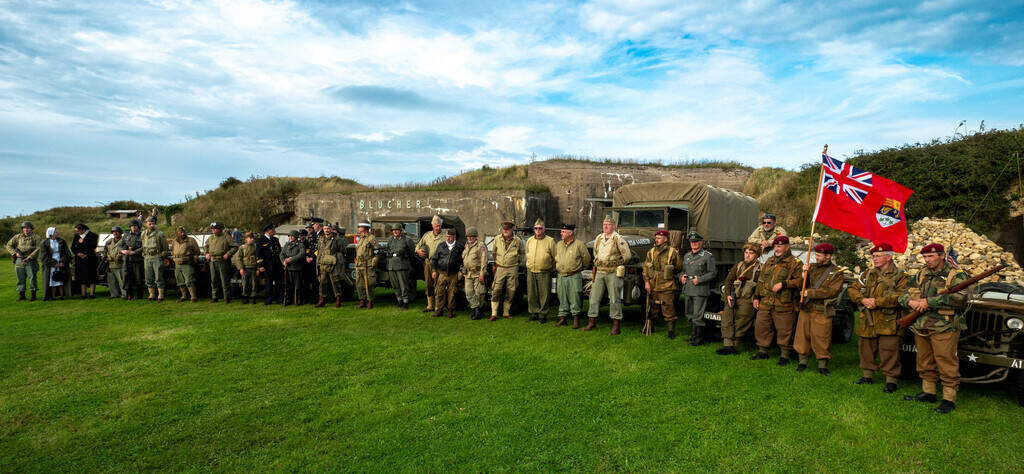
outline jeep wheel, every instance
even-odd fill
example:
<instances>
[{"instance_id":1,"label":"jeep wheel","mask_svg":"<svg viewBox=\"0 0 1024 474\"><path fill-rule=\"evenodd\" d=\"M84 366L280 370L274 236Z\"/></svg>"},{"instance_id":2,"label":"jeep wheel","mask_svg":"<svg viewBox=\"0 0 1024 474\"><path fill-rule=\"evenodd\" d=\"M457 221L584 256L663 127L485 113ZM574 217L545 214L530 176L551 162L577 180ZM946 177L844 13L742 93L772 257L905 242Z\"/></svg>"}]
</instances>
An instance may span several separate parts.
<instances>
[{"instance_id":1,"label":"jeep wheel","mask_svg":"<svg viewBox=\"0 0 1024 474\"><path fill-rule=\"evenodd\" d=\"M1015 370L1015 379L1013 382L1013 388L1015 397L1017 401L1020 406L1024 406L1024 370Z\"/></svg>"},{"instance_id":2,"label":"jeep wheel","mask_svg":"<svg viewBox=\"0 0 1024 474\"><path fill-rule=\"evenodd\" d=\"M850 342L853 336L854 330L854 317L853 313L842 309L836 311L833 323L832 338L834 343L843 344Z\"/></svg>"}]
</instances>

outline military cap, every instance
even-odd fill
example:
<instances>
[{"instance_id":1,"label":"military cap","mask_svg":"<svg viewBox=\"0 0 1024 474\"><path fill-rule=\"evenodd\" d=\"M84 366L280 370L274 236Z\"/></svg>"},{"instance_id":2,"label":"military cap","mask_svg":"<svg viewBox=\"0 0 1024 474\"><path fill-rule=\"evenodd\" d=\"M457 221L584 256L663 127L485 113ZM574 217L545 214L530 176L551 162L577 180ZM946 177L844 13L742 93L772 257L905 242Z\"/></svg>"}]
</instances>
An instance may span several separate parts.
<instances>
[{"instance_id":1,"label":"military cap","mask_svg":"<svg viewBox=\"0 0 1024 474\"><path fill-rule=\"evenodd\" d=\"M123 233L123 229L119 226L114 226L111 230L111 232L119 232Z\"/></svg>"},{"instance_id":2,"label":"military cap","mask_svg":"<svg viewBox=\"0 0 1024 474\"><path fill-rule=\"evenodd\" d=\"M296 238L300 236L300 234L298 230L294 230L294 229L290 231L289 232L289 236L296 237Z\"/></svg>"},{"instance_id":3,"label":"military cap","mask_svg":"<svg viewBox=\"0 0 1024 474\"><path fill-rule=\"evenodd\" d=\"M543 227L545 226L544 221L540 218L538 218L535 222L534 227Z\"/></svg>"},{"instance_id":4,"label":"military cap","mask_svg":"<svg viewBox=\"0 0 1024 474\"><path fill-rule=\"evenodd\" d=\"M300 236L304 236L302 237L308 236L308 231L304 230L306 229L302 229L298 231Z\"/></svg>"},{"instance_id":5,"label":"military cap","mask_svg":"<svg viewBox=\"0 0 1024 474\"><path fill-rule=\"evenodd\" d=\"M514 228L514 224L511 222L507 221L500 223L501 229L506 230Z\"/></svg>"},{"instance_id":6,"label":"military cap","mask_svg":"<svg viewBox=\"0 0 1024 474\"><path fill-rule=\"evenodd\" d=\"M187 230L182 226L178 226L177 231L182 232L188 233L187 232Z\"/></svg>"},{"instance_id":7,"label":"military cap","mask_svg":"<svg viewBox=\"0 0 1024 474\"><path fill-rule=\"evenodd\" d=\"M770 219L774 221L778 220L777 219L775 215L770 213L765 213L763 217L763 219Z\"/></svg>"},{"instance_id":8,"label":"military cap","mask_svg":"<svg viewBox=\"0 0 1024 474\"><path fill-rule=\"evenodd\" d=\"M151 216L146 219L146 222L155 223L153 224L157 223L157 219L155 216Z\"/></svg>"},{"instance_id":9,"label":"military cap","mask_svg":"<svg viewBox=\"0 0 1024 474\"><path fill-rule=\"evenodd\" d=\"M334 230L340 234L344 234L346 233L346 229L335 223Z\"/></svg>"},{"instance_id":10,"label":"military cap","mask_svg":"<svg viewBox=\"0 0 1024 474\"><path fill-rule=\"evenodd\" d=\"M468 227L466 230L466 236L472 236L476 237L478 236L478 232L476 228L474 227Z\"/></svg>"},{"instance_id":11,"label":"military cap","mask_svg":"<svg viewBox=\"0 0 1024 474\"><path fill-rule=\"evenodd\" d=\"M367 222L362 222L358 223L357 227L361 227L370 228L371 226L371 224Z\"/></svg>"},{"instance_id":12,"label":"military cap","mask_svg":"<svg viewBox=\"0 0 1024 474\"><path fill-rule=\"evenodd\" d=\"M213 229L219 229L223 230L224 229L224 225L221 223L216 222L212 222L210 225L210 228Z\"/></svg>"},{"instance_id":13,"label":"military cap","mask_svg":"<svg viewBox=\"0 0 1024 474\"><path fill-rule=\"evenodd\" d=\"M132 226L141 227L141 222L137 219L131 219L129 223L129 227Z\"/></svg>"},{"instance_id":14,"label":"military cap","mask_svg":"<svg viewBox=\"0 0 1024 474\"><path fill-rule=\"evenodd\" d=\"M945 251L943 245L938 243L932 243L925 246L920 252L921 254L932 253L944 253Z\"/></svg>"},{"instance_id":15,"label":"military cap","mask_svg":"<svg viewBox=\"0 0 1024 474\"><path fill-rule=\"evenodd\" d=\"M772 245L789 245L790 243L788 236L781 235L779 236L778 236L773 240Z\"/></svg>"},{"instance_id":16,"label":"military cap","mask_svg":"<svg viewBox=\"0 0 1024 474\"><path fill-rule=\"evenodd\" d=\"M306 228L312 228L313 226L313 222L311 221L307 221L304 226Z\"/></svg>"},{"instance_id":17,"label":"military cap","mask_svg":"<svg viewBox=\"0 0 1024 474\"><path fill-rule=\"evenodd\" d=\"M562 227L563 230L567 230L572 231L574 232L576 227L575 224L563 224Z\"/></svg>"},{"instance_id":18,"label":"military cap","mask_svg":"<svg viewBox=\"0 0 1024 474\"><path fill-rule=\"evenodd\" d=\"M654 235L657 236L663 236L667 238L669 236L669 232L666 230L657 230Z\"/></svg>"},{"instance_id":19,"label":"military cap","mask_svg":"<svg viewBox=\"0 0 1024 474\"><path fill-rule=\"evenodd\" d=\"M316 217L312 217L310 220L311 223L318 223L322 224L324 223L324 219Z\"/></svg>"},{"instance_id":20,"label":"military cap","mask_svg":"<svg viewBox=\"0 0 1024 474\"><path fill-rule=\"evenodd\" d=\"M702 241L704 240L702 236L698 233L695 231L690 231L688 235L687 236L687 240L691 241Z\"/></svg>"},{"instance_id":21,"label":"military cap","mask_svg":"<svg viewBox=\"0 0 1024 474\"><path fill-rule=\"evenodd\" d=\"M438 215L434 215L431 221L432 226L433 225L437 225L442 224L442 220L440 216Z\"/></svg>"},{"instance_id":22,"label":"military cap","mask_svg":"<svg viewBox=\"0 0 1024 474\"><path fill-rule=\"evenodd\" d=\"M758 245L751 243L747 243L743 246L743 250L750 250L757 254L761 253L761 249Z\"/></svg>"},{"instance_id":23,"label":"military cap","mask_svg":"<svg viewBox=\"0 0 1024 474\"><path fill-rule=\"evenodd\" d=\"M29 228L34 229L34 226L32 222L28 221L24 221L21 225L21 228Z\"/></svg>"},{"instance_id":24,"label":"military cap","mask_svg":"<svg viewBox=\"0 0 1024 474\"><path fill-rule=\"evenodd\" d=\"M603 223L606 223L615 224L615 222L612 218L611 216L606 216L603 221Z\"/></svg>"},{"instance_id":25,"label":"military cap","mask_svg":"<svg viewBox=\"0 0 1024 474\"><path fill-rule=\"evenodd\" d=\"M872 247L869 253L873 254L877 252L892 252L893 250L892 245L885 243L880 243Z\"/></svg>"},{"instance_id":26,"label":"military cap","mask_svg":"<svg viewBox=\"0 0 1024 474\"><path fill-rule=\"evenodd\" d=\"M454 228L450 228L446 230L446 235L457 236L457 230Z\"/></svg>"},{"instance_id":27,"label":"military cap","mask_svg":"<svg viewBox=\"0 0 1024 474\"><path fill-rule=\"evenodd\" d=\"M816 252L824 254L833 254L835 249L833 245L826 242L824 242L817 245L812 249Z\"/></svg>"},{"instance_id":28,"label":"military cap","mask_svg":"<svg viewBox=\"0 0 1024 474\"><path fill-rule=\"evenodd\" d=\"M266 224L261 228L262 232L266 232L269 230L274 229L274 225L272 224Z\"/></svg>"}]
</instances>

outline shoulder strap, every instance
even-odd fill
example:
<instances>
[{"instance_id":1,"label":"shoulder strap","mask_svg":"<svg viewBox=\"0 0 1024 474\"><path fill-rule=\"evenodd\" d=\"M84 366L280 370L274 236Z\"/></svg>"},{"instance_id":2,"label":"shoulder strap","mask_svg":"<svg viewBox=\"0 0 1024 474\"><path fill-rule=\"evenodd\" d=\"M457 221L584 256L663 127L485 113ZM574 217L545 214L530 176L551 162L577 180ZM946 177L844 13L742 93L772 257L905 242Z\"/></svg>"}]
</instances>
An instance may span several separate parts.
<instances>
[{"instance_id":1,"label":"shoulder strap","mask_svg":"<svg viewBox=\"0 0 1024 474\"><path fill-rule=\"evenodd\" d=\"M831 263L825 270L822 274L817 280L813 288L818 289L832 272L836 265Z\"/></svg>"}]
</instances>

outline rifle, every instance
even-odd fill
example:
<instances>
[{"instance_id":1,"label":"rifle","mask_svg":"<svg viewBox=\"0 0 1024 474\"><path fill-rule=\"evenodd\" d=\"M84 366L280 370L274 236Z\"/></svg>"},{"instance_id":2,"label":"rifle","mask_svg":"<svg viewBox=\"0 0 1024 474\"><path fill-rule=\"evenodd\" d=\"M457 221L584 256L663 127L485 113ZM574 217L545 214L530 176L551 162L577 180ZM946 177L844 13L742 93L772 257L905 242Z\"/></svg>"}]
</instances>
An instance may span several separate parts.
<instances>
[{"instance_id":1,"label":"rifle","mask_svg":"<svg viewBox=\"0 0 1024 474\"><path fill-rule=\"evenodd\" d=\"M1009 264L1004 261L995 267L991 268L980 274L970 278L950 288L941 290L936 294L940 295L954 293L961 291L967 288L983 279L988 277L1007 267ZM914 311L898 320L901 329L905 329L914 323L924 313L920 311Z\"/></svg>"},{"instance_id":2,"label":"rifle","mask_svg":"<svg viewBox=\"0 0 1024 474\"><path fill-rule=\"evenodd\" d=\"M651 291L647 291L647 303L645 315L645 322L642 328L642 334L648 336L653 333L653 323L652 312L653 300Z\"/></svg>"},{"instance_id":3,"label":"rifle","mask_svg":"<svg viewBox=\"0 0 1024 474\"><path fill-rule=\"evenodd\" d=\"M282 289L282 306L286 306L287 302L287 298L289 290L288 279L288 274L287 265L282 262L284 273L284 285Z\"/></svg>"}]
</instances>

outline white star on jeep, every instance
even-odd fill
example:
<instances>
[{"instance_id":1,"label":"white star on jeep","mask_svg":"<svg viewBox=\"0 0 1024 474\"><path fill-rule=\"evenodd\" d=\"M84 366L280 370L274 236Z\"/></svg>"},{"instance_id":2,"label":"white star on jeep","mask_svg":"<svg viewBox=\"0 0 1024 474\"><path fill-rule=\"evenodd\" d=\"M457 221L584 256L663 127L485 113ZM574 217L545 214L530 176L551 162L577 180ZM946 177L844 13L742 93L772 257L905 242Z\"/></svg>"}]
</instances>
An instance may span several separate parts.
<instances>
[{"instance_id":1,"label":"white star on jeep","mask_svg":"<svg viewBox=\"0 0 1024 474\"><path fill-rule=\"evenodd\" d=\"M968 360L972 362L976 362L978 358L974 353L968 355Z\"/></svg>"}]
</instances>

